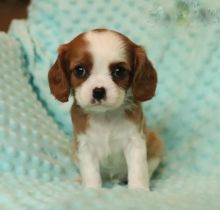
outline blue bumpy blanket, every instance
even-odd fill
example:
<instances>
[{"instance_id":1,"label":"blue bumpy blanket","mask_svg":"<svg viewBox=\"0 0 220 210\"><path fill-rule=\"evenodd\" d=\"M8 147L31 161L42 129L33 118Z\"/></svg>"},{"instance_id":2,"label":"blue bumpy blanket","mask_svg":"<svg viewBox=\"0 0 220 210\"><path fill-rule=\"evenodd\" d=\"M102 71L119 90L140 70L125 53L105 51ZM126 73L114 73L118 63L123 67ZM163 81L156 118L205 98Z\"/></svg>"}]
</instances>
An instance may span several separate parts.
<instances>
[{"instance_id":1,"label":"blue bumpy blanket","mask_svg":"<svg viewBox=\"0 0 220 210\"><path fill-rule=\"evenodd\" d=\"M175 209L220 209L220 157L219 153L220 149L220 44L219 40L220 34L220 6L217 2L210 4L209 14L206 10L208 1L183 1L175 0L167 2L134 0L118 1L65 0L67 1L52 0L44 1L32 0L29 10L29 16L27 21L14 21L8 34L0 33L0 189L0 209L5 210L32 209L83 209L162 209L166 210ZM146 47L149 56L158 71L159 80L156 97L143 105L145 113L148 117L148 124L159 132L165 141L166 149L166 154L163 162L151 183L152 192L130 191L124 186L113 186L109 184L106 188L97 191L85 189L73 181L78 173L71 160L70 142L71 128L69 109L71 102L64 104L57 102L50 94L47 81L47 71L56 58L58 45L72 39L75 35L93 28L108 28L120 31L128 36L136 42Z\"/></svg>"}]
</instances>

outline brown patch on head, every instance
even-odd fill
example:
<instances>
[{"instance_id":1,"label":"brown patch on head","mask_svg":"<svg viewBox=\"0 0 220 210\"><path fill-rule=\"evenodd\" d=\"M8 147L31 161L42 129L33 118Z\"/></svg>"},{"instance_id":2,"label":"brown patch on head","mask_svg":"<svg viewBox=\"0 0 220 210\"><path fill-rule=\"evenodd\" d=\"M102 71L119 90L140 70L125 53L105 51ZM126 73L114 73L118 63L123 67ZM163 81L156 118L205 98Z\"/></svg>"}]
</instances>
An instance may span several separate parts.
<instances>
[{"instance_id":1,"label":"brown patch on head","mask_svg":"<svg viewBox=\"0 0 220 210\"><path fill-rule=\"evenodd\" d=\"M69 49L66 54L67 61L68 59L69 61L69 70L71 73L71 77L70 81L71 85L73 88L74 89L79 86L89 77L93 64L92 56L88 51L88 44L89 44L84 38L84 34L81 34L68 44L68 49ZM79 78L81 77L77 77L75 73L77 68L79 66L84 68L86 70L86 74L85 77Z\"/></svg>"},{"instance_id":2,"label":"brown patch on head","mask_svg":"<svg viewBox=\"0 0 220 210\"><path fill-rule=\"evenodd\" d=\"M68 101L71 87L73 90L84 82L88 77L90 73L93 63L91 54L87 50L88 46L88 42L84 38L84 34L81 34L70 42L66 44L59 47L59 51L58 57L55 63L50 70L48 74L49 85L52 94L59 100L63 102ZM78 77L75 70L79 67L86 69L86 75L83 77Z\"/></svg>"},{"instance_id":3,"label":"brown patch on head","mask_svg":"<svg viewBox=\"0 0 220 210\"><path fill-rule=\"evenodd\" d=\"M131 67L132 71L131 76L131 81L130 83L131 85L134 98L138 101L144 101L149 100L155 95L157 80L157 76L156 71L147 56L143 47L137 45L133 42L127 37L120 33L115 31L111 31L117 34L122 40L124 43L126 51L126 55L128 62L128 63Z\"/></svg>"},{"instance_id":4,"label":"brown patch on head","mask_svg":"<svg viewBox=\"0 0 220 210\"><path fill-rule=\"evenodd\" d=\"M127 90L130 86L132 77L132 70L129 62L113 62L115 63L111 63L109 66L110 73L114 82L120 87L123 89Z\"/></svg>"}]
</instances>

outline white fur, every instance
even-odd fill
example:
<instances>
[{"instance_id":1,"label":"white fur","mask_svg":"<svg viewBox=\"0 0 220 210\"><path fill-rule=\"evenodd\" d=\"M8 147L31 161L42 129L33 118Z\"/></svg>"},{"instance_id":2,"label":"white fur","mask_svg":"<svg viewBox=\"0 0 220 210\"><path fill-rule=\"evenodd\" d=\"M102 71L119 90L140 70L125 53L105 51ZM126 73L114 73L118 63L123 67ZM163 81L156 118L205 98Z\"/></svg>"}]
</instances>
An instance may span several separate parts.
<instances>
[{"instance_id":1,"label":"white fur","mask_svg":"<svg viewBox=\"0 0 220 210\"><path fill-rule=\"evenodd\" d=\"M93 66L91 70L91 74L87 80L75 90L76 99L80 106L87 110L91 110L101 112L111 109L115 109L119 107L123 103L125 96L125 91L118 87L112 80L109 69L109 65L113 62L126 62L126 54L124 44L122 40L114 33L110 31L102 32L98 32L93 31L86 33L85 38L88 42L89 46L88 50L92 56L93 62ZM106 90L106 100L101 100L101 106L96 104L92 103L92 90L97 87L104 87Z\"/></svg>"},{"instance_id":2,"label":"white fur","mask_svg":"<svg viewBox=\"0 0 220 210\"><path fill-rule=\"evenodd\" d=\"M83 184L88 187L101 187L101 176L104 177L108 176L113 179L117 178L122 180L126 179L128 174L128 186L131 188L141 188L147 190L149 189L149 182L146 152L146 145L145 140L134 123L126 119L121 110L112 112L89 114L89 127L85 134L78 135L79 147L79 161Z\"/></svg>"}]
</instances>

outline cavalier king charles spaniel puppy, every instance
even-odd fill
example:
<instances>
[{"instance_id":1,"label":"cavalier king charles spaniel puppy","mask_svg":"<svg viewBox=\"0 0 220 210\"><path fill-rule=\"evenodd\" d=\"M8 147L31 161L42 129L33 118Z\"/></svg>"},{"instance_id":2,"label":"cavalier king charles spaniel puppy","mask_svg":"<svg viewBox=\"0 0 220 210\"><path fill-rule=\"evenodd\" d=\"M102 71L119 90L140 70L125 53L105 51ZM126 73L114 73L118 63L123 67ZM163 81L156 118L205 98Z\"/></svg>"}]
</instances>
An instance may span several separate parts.
<instances>
[{"instance_id":1,"label":"cavalier king charles spaniel puppy","mask_svg":"<svg viewBox=\"0 0 220 210\"><path fill-rule=\"evenodd\" d=\"M83 185L87 187L98 188L102 186L102 181L107 179L128 182L128 187L132 189L140 189L149 190L149 179L159 164L162 156L162 143L156 132L148 129L146 125L146 121L141 106L141 102L149 100L155 95L157 80L157 75L155 70L142 47L137 45L124 35L115 31L104 29L95 29L81 34L68 43L60 46L58 57L55 63L51 68L48 75L50 89L55 98L62 102L67 102L70 94L75 98L71 110L71 115L74 128L73 149L73 159L79 168Z\"/></svg>"}]
</instances>

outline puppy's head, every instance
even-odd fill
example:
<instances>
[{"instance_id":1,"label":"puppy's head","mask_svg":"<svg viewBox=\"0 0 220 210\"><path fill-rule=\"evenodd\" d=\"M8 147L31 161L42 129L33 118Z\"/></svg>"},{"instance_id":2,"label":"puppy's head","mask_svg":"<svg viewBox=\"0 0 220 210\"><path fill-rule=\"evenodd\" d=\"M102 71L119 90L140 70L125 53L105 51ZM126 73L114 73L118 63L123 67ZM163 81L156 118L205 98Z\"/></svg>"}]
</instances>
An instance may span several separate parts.
<instances>
[{"instance_id":1,"label":"puppy's head","mask_svg":"<svg viewBox=\"0 0 220 210\"><path fill-rule=\"evenodd\" d=\"M123 35L117 32L109 30L99 30L101 29L91 31L81 34L67 44L60 46L58 58L50 70L48 76L51 93L60 101L65 102L67 101L71 91L72 90L76 103L84 109L90 111L105 111L115 109L124 104L126 98L130 92L136 101L145 101L150 99L154 96L156 87L157 79L156 72L150 61L149 61L143 48L137 45Z\"/></svg>"}]
</instances>

